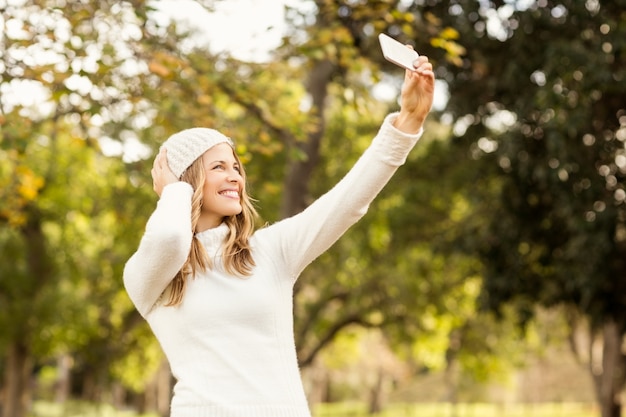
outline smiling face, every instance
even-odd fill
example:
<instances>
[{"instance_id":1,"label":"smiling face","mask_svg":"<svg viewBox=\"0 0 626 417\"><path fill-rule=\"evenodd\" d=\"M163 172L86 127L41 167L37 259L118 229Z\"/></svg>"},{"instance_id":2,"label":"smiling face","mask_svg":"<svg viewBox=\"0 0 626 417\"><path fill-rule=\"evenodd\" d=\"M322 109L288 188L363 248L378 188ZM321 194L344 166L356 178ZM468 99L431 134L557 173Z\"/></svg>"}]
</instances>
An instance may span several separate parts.
<instances>
[{"instance_id":1,"label":"smiling face","mask_svg":"<svg viewBox=\"0 0 626 417\"><path fill-rule=\"evenodd\" d=\"M233 148L228 143L221 143L211 148L202 155L202 160L206 177L203 187L203 196L201 212L196 229L200 231L219 226L225 217L237 215L242 212L241 197L244 187L244 181L239 161L234 154Z\"/></svg>"}]
</instances>

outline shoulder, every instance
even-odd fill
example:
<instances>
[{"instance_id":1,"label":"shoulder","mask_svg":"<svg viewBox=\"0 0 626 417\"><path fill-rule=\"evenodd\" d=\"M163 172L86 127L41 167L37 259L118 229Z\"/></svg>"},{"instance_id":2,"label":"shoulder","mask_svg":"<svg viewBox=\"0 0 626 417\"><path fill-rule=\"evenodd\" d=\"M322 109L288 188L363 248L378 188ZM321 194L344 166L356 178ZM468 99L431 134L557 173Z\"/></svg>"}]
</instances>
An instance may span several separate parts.
<instances>
[{"instance_id":1,"label":"shoulder","mask_svg":"<svg viewBox=\"0 0 626 417\"><path fill-rule=\"evenodd\" d=\"M284 219L274 223L265 225L256 230L254 234L251 237L249 243L254 256L262 253L270 257L275 258L283 254L283 244L288 241L290 233L289 232L289 219Z\"/></svg>"}]
</instances>

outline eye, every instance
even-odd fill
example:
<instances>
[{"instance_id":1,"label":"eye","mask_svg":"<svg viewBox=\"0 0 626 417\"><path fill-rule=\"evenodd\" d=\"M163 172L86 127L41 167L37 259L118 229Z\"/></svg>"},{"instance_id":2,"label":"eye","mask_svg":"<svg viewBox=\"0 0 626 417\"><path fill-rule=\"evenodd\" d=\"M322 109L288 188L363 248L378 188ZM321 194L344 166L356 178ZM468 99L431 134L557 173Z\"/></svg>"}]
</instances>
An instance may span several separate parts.
<instances>
[{"instance_id":1,"label":"eye","mask_svg":"<svg viewBox=\"0 0 626 417\"><path fill-rule=\"evenodd\" d=\"M242 171L240 166L239 165L235 165L233 168L236 172L241 173Z\"/></svg>"},{"instance_id":2,"label":"eye","mask_svg":"<svg viewBox=\"0 0 626 417\"><path fill-rule=\"evenodd\" d=\"M217 164L215 165L214 165L212 169L215 170L223 170L225 168L223 164Z\"/></svg>"}]
</instances>

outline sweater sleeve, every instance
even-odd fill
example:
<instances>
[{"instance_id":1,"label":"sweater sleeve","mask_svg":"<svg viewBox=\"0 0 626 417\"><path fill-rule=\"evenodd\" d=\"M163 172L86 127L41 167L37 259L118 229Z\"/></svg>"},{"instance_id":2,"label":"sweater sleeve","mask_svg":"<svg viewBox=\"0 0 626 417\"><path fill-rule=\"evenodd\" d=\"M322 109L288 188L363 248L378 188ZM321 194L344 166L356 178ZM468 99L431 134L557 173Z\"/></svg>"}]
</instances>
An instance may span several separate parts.
<instances>
[{"instance_id":1,"label":"sweater sleeve","mask_svg":"<svg viewBox=\"0 0 626 417\"><path fill-rule=\"evenodd\" d=\"M300 213L289 218L285 219L257 232L263 243L260 247L275 251L270 256L279 257L286 272L295 281L305 267L337 241L346 230L364 216L370 204L400 166L405 163L408 154L422 135L423 130L415 134L407 134L396 129L392 124L398 113L392 113L386 117L378 133L368 148L349 172L329 191Z\"/></svg>"},{"instance_id":2,"label":"sweater sleeve","mask_svg":"<svg viewBox=\"0 0 626 417\"><path fill-rule=\"evenodd\" d=\"M184 182L179 182L165 186L156 207L147 223L146 228L137 250L129 259L125 266L123 276L125 287L129 296L142 316L146 316L185 262L189 253L193 236L191 229L191 198L193 190L189 184Z\"/></svg>"}]
</instances>

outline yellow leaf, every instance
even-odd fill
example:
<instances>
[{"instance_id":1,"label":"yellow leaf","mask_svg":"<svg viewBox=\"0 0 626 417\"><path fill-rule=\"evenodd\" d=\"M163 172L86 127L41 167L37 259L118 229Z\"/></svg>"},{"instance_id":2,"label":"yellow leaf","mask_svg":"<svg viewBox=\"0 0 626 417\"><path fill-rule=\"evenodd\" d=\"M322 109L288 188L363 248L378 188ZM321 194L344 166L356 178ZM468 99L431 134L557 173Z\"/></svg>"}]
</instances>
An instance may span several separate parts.
<instances>
[{"instance_id":1,"label":"yellow leaf","mask_svg":"<svg viewBox=\"0 0 626 417\"><path fill-rule=\"evenodd\" d=\"M197 100L198 104L203 105L210 105L212 102L212 100L210 96L205 94L203 94L199 96Z\"/></svg>"},{"instance_id":2,"label":"yellow leaf","mask_svg":"<svg viewBox=\"0 0 626 417\"><path fill-rule=\"evenodd\" d=\"M450 27L446 27L440 34L440 37L446 39L458 39L459 37L459 32L455 29Z\"/></svg>"},{"instance_id":3,"label":"yellow leaf","mask_svg":"<svg viewBox=\"0 0 626 417\"><path fill-rule=\"evenodd\" d=\"M24 200L28 201L32 201L37 197L39 189L43 186L44 182L43 178L35 174L30 168L23 166L18 166L16 169L16 173L19 177L18 178L19 184L17 188L17 192Z\"/></svg>"},{"instance_id":4,"label":"yellow leaf","mask_svg":"<svg viewBox=\"0 0 626 417\"><path fill-rule=\"evenodd\" d=\"M151 61L148 65L149 71L159 76L164 78L169 76L172 72L166 67L160 63L155 61Z\"/></svg>"}]
</instances>

